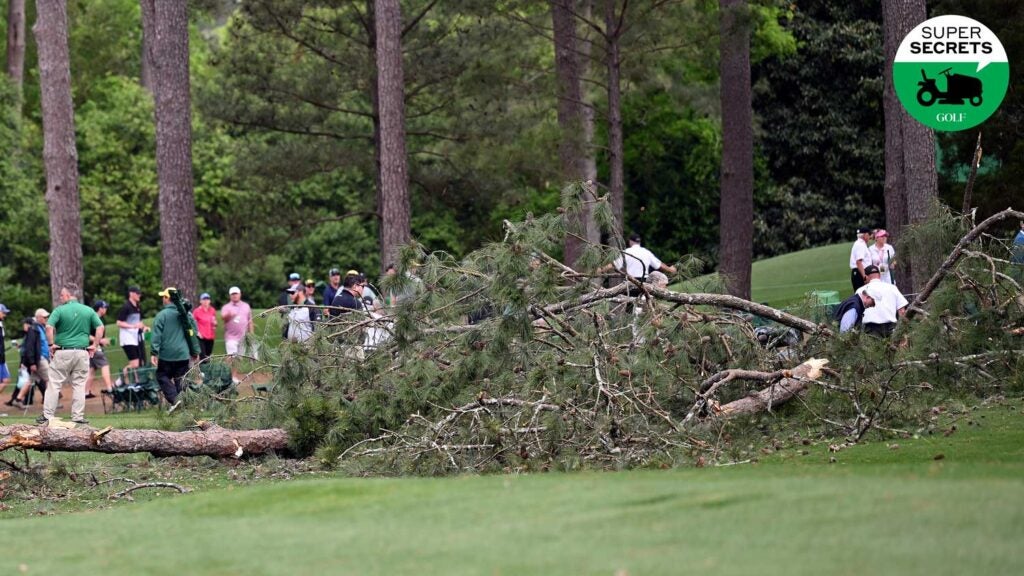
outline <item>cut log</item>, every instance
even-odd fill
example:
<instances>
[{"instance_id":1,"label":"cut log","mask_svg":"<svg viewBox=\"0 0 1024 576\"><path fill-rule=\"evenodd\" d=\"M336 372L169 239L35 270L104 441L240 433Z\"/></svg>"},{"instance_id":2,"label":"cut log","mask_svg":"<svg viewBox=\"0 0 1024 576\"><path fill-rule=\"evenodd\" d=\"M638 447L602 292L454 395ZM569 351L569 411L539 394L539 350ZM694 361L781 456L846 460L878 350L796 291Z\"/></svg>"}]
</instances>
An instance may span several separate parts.
<instances>
[{"instance_id":1,"label":"cut log","mask_svg":"<svg viewBox=\"0 0 1024 576\"><path fill-rule=\"evenodd\" d=\"M149 453L158 456L203 456L239 458L245 455L255 455L287 450L288 436L284 429L246 430L242 431L227 429L205 422L200 424L200 430L177 432L155 430L113 430L108 428L101 430L84 427L69 428L49 426L13 425L0 427L0 451L15 448L54 452Z\"/></svg>"},{"instance_id":2,"label":"cut log","mask_svg":"<svg viewBox=\"0 0 1024 576\"><path fill-rule=\"evenodd\" d=\"M811 358L791 371L791 375L782 379L775 384L738 400L720 406L716 409L713 418L730 418L746 415L751 415L766 411L783 404L804 391L810 383L820 377L822 368L828 363L828 359L815 359Z\"/></svg>"}]
</instances>

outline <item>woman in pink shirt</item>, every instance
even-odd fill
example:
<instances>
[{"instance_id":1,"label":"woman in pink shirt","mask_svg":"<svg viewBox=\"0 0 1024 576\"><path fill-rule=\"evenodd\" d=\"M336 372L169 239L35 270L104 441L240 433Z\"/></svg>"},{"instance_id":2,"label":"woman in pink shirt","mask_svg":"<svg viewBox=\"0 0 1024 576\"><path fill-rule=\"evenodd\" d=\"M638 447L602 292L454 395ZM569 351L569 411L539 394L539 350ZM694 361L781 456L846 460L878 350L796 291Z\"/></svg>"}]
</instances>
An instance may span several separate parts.
<instances>
[{"instance_id":1,"label":"woman in pink shirt","mask_svg":"<svg viewBox=\"0 0 1024 576\"><path fill-rule=\"evenodd\" d=\"M217 318L217 310L211 306L211 301L209 293L203 293L200 297L200 306L193 311L193 316L197 324L200 347L200 361L206 361L212 354L215 337Z\"/></svg>"}]
</instances>

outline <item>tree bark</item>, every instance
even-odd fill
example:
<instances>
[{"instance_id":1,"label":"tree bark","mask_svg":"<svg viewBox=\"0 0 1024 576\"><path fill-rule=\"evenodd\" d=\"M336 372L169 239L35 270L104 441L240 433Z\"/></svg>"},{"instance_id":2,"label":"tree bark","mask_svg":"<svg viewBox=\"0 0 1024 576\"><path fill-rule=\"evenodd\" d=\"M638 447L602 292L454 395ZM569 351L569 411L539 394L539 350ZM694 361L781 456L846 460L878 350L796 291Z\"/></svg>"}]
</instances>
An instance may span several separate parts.
<instances>
[{"instance_id":1,"label":"tree bark","mask_svg":"<svg viewBox=\"0 0 1024 576\"><path fill-rule=\"evenodd\" d=\"M582 172L587 191L585 199L590 200L597 200L597 165L594 145L595 115L595 110L588 97L584 80L589 69L593 43L591 38L592 30L586 29L584 36L580 37L578 45L580 56L580 92L583 101L581 105L582 119L582 139L581 148L583 168ZM601 233L596 221L594 204L585 204L583 208L583 224L587 241L595 245L601 242ZM584 18L591 20L593 8L593 0L583 0L582 10Z\"/></svg>"},{"instance_id":2,"label":"tree bark","mask_svg":"<svg viewBox=\"0 0 1024 576\"><path fill-rule=\"evenodd\" d=\"M83 282L80 207L78 183L77 155L70 76L66 5L64 0L37 0L36 5L37 19L33 28L38 48L44 145L43 156L47 182L46 197L49 215L51 300L54 307L60 304L59 295L61 287L68 283L73 283L81 287Z\"/></svg>"},{"instance_id":3,"label":"tree bark","mask_svg":"<svg viewBox=\"0 0 1024 576\"><path fill-rule=\"evenodd\" d=\"M25 0L8 0L7 41L7 73L20 95L22 90L24 73L25 41Z\"/></svg>"},{"instance_id":4,"label":"tree bark","mask_svg":"<svg viewBox=\"0 0 1024 576\"><path fill-rule=\"evenodd\" d=\"M624 210L624 201L623 132L621 110L621 29L616 7L616 0L605 0L605 35L607 52L606 59L608 78L607 90L608 94L608 112L609 186L611 203L617 235L621 236L625 233ZM623 11L627 10L625 5Z\"/></svg>"},{"instance_id":5,"label":"tree bark","mask_svg":"<svg viewBox=\"0 0 1024 576\"><path fill-rule=\"evenodd\" d=\"M722 419L727 419L747 415L752 415L772 409L785 403L804 391L812 381L817 380L821 374L821 368L829 361L822 359L810 359L792 370L791 374L775 384L741 399L720 406L715 410L713 416Z\"/></svg>"},{"instance_id":6,"label":"tree bark","mask_svg":"<svg viewBox=\"0 0 1024 576\"><path fill-rule=\"evenodd\" d=\"M559 154L562 182L572 183L584 181L583 138L583 114L581 78L581 61L577 43L577 24L572 10L575 0L550 0L550 6L552 15L557 95L557 119L560 130ZM564 264L574 266L583 251L586 237L585 216L582 210L569 210L565 215L567 229L570 233L566 235L564 245Z\"/></svg>"},{"instance_id":7,"label":"tree bark","mask_svg":"<svg viewBox=\"0 0 1024 576\"><path fill-rule=\"evenodd\" d=\"M154 28L155 18L155 0L140 0L142 39L140 50L140 85L152 94L155 92L153 38L155 34Z\"/></svg>"},{"instance_id":8,"label":"tree bark","mask_svg":"<svg viewBox=\"0 0 1024 576\"><path fill-rule=\"evenodd\" d=\"M0 451L15 448L52 452L151 453L158 456L188 456L239 457L287 450L288 436L285 430L278 429L239 431L226 429L207 423L199 431L173 432L158 430L99 430L88 428L65 428L41 426L17 425L0 427Z\"/></svg>"},{"instance_id":9,"label":"tree bark","mask_svg":"<svg viewBox=\"0 0 1024 576\"><path fill-rule=\"evenodd\" d=\"M410 218L410 204L405 133L404 82L401 41L402 26L399 0L374 0L375 11L377 81L380 122L380 198L379 211L381 216L380 227L381 258L382 266L397 259L400 247L411 239Z\"/></svg>"},{"instance_id":10,"label":"tree bark","mask_svg":"<svg viewBox=\"0 0 1024 576\"><path fill-rule=\"evenodd\" d=\"M722 112L723 138L720 209L720 272L723 276L729 293L740 298L749 299L751 292L751 271L753 248L753 141L749 41L750 35L746 0L720 0L720 93Z\"/></svg>"},{"instance_id":11,"label":"tree bark","mask_svg":"<svg viewBox=\"0 0 1024 576\"><path fill-rule=\"evenodd\" d=\"M159 192L160 226L162 246L162 273L164 285L177 287L182 294L195 301L197 297L197 233L192 173L191 147L192 143L189 61L188 12L187 0L162 0L154 3L152 46L155 77L156 154Z\"/></svg>"},{"instance_id":12,"label":"tree bark","mask_svg":"<svg viewBox=\"0 0 1024 576\"><path fill-rule=\"evenodd\" d=\"M925 221L938 201L934 137L932 130L913 120L899 102L895 94L892 79L893 60L900 43L907 33L927 18L925 0L883 0L883 21L885 64L884 78L885 150L885 193L887 227L894 241L898 241L902 228ZM900 257L900 266L896 268L897 280L904 288L904 292L915 292L923 286L931 272L910 257Z\"/></svg>"}]
</instances>

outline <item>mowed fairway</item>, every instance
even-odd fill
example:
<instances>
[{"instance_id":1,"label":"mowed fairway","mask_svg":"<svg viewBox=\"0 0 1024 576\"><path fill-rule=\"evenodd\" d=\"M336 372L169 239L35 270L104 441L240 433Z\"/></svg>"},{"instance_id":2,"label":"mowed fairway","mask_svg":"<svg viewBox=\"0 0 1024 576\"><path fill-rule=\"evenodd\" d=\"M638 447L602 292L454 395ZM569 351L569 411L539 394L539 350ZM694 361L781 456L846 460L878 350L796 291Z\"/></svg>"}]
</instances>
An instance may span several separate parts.
<instances>
[{"instance_id":1,"label":"mowed fairway","mask_svg":"<svg viewBox=\"0 0 1024 576\"><path fill-rule=\"evenodd\" d=\"M853 293L850 279L849 258L853 240L848 243L832 245L800 251L755 262L752 267L752 300L759 302L766 302L774 306L785 306L802 300L806 293L816 290L837 291L841 299Z\"/></svg>"},{"instance_id":2,"label":"mowed fairway","mask_svg":"<svg viewBox=\"0 0 1024 576\"><path fill-rule=\"evenodd\" d=\"M827 443L788 446L759 464L685 470L418 479L325 478L161 497L107 511L4 521L8 549L0 563L0 573L58 574L153 575L406 574L902 574L1019 574L1024 558L1020 538L1024 522L1024 417L1006 405L983 410L984 429L967 426L947 439L939 435L903 441L898 449L882 442L845 449L830 464Z\"/></svg>"}]
</instances>

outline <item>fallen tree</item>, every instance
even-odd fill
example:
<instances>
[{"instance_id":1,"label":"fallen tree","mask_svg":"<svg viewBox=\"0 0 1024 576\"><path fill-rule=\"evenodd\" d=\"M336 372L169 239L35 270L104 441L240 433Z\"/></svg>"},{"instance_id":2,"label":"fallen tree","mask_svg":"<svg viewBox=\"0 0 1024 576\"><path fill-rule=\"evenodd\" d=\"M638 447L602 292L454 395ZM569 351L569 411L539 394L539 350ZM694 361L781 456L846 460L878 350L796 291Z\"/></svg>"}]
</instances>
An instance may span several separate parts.
<instances>
[{"instance_id":1,"label":"fallen tree","mask_svg":"<svg viewBox=\"0 0 1024 576\"><path fill-rule=\"evenodd\" d=\"M195 431L173 432L157 430L116 430L108 427L101 430L84 427L67 428L58 426L13 425L0 427L0 451L13 448L43 451L122 453L147 452L157 456L208 456L220 458L240 458L247 455L255 455L284 451L287 447L288 435L283 429L249 430L229 430L208 422L201 422Z\"/></svg>"}]
</instances>

